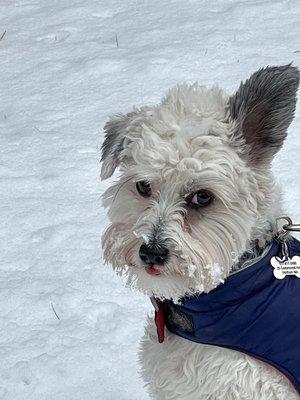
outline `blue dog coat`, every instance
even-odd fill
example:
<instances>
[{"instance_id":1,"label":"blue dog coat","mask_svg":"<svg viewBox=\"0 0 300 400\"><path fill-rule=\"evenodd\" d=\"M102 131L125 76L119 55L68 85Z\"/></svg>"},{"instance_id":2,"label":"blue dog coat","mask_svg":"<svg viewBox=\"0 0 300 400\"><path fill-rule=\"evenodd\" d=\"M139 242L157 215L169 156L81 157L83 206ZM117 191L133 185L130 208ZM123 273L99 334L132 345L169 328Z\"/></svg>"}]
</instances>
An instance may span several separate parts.
<instances>
[{"instance_id":1,"label":"blue dog coat","mask_svg":"<svg viewBox=\"0 0 300 400\"><path fill-rule=\"evenodd\" d=\"M270 259L274 256L280 256L281 244L274 238L266 255L250 266L229 276L225 283L209 293L190 297L183 297L181 304L175 304L171 301L167 300L159 304L162 310L164 323L169 331L186 339L199 343L218 346L242 352L268 363L283 373L294 385L300 393L300 279L295 276L287 276L281 280L276 279L273 274L273 268L270 263ZM300 242L292 237L288 242L289 256L300 255ZM160 322L159 310L156 314L156 323Z\"/></svg>"}]
</instances>

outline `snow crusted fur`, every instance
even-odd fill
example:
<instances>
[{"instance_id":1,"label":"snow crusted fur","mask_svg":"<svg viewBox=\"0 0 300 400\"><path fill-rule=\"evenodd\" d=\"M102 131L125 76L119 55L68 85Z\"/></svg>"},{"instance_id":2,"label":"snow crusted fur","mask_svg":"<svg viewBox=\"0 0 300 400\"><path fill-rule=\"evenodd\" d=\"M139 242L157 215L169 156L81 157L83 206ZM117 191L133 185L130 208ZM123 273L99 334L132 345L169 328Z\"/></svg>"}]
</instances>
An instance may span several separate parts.
<instances>
[{"instance_id":1,"label":"snow crusted fur","mask_svg":"<svg viewBox=\"0 0 300 400\"><path fill-rule=\"evenodd\" d=\"M282 146L294 114L299 77L298 69L289 65L278 67L268 67L258 71L242 84L234 95L229 97L216 87L208 89L197 84L183 84L171 89L159 105L135 109L131 112L114 116L105 126L106 135L102 150L102 179L109 178L119 166L120 177L103 195L104 204L108 209L110 224L103 236L102 244L105 258L117 273L125 277L128 286L137 289L150 296L177 301L184 295L207 292L224 283L234 264L245 251L250 249L254 240L264 241L268 232L276 230L276 219L281 213L280 192L273 179L270 166L273 157ZM241 353L216 347L193 343L167 332L164 344L158 344L153 320L149 319L141 346L140 358L143 377L153 400L296 400L300 397L285 377L268 365Z\"/></svg>"}]
</instances>

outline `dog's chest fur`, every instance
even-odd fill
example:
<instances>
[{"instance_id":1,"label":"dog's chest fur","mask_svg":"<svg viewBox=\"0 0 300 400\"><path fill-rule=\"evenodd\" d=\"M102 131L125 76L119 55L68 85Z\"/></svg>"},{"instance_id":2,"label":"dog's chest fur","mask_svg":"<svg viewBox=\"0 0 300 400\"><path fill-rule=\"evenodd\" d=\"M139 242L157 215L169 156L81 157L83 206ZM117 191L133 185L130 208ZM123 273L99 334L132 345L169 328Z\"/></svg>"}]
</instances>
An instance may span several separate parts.
<instances>
[{"instance_id":1,"label":"dog's chest fur","mask_svg":"<svg viewBox=\"0 0 300 400\"><path fill-rule=\"evenodd\" d=\"M299 400L299 396L289 381L275 369L260 361L238 352L213 346L199 344L183 339L178 336L168 333L164 344L158 344L156 330L153 321L149 319L146 328L145 334L141 342L140 357L143 378L153 398L160 400L282 400Z\"/></svg>"}]
</instances>

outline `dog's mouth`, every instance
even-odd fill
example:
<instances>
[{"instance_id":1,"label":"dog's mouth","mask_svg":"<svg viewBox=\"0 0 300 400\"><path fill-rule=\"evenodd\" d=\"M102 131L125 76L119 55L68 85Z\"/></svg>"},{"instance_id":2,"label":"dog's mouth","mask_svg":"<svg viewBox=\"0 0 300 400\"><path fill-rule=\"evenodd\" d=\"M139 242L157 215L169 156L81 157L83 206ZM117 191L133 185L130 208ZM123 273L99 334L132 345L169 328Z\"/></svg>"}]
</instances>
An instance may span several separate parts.
<instances>
[{"instance_id":1,"label":"dog's mouth","mask_svg":"<svg viewBox=\"0 0 300 400\"><path fill-rule=\"evenodd\" d=\"M154 276L158 276L162 274L161 270L160 269L156 264L142 265L138 265L138 263L136 263L134 258L135 250L136 243L133 243L126 248L125 255L125 259L126 265L136 268L139 268L144 267L145 270L149 275Z\"/></svg>"},{"instance_id":2,"label":"dog's mouth","mask_svg":"<svg viewBox=\"0 0 300 400\"><path fill-rule=\"evenodd\" d=\"M161 272L159 268L153 264L149 265L148 264L145 268L145 270L149 275L153 276L157 276L161 274Z\"/></svg>"}]
</instances>

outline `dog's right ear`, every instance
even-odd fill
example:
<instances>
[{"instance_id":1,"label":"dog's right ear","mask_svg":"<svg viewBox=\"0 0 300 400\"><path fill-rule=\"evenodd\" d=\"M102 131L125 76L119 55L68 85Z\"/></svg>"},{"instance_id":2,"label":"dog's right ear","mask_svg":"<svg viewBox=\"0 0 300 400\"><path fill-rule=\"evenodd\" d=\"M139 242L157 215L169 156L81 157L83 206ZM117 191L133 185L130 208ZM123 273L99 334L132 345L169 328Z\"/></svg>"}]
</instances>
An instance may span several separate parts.
<instances>
[{"instance_id":1,"label":"dog's right ear","mask_svg":"<svg viewBox=\"0 0 300 400\"><path fill-rule=\"evenodd\" d=\"M112 175L119 164L120 164L122 156L122 152L124 149L124 144L126 136L126 132L129 122L129 118L127 115L119 114L110 118L110 120L105 124L104 128L105 134L105 138L101 149L102 153L101 160L102 164L101 171L101 179L103 180L108 178Z\"/></svg>"},{"instance_id":2,"label":"dog's right ear","mask_svg":"<svg viewBox=\"0 0 300 400\"><path fill-rule=\"evenodd\" d=\"M140 108L135 108L130 112L126 114L118 114L110 118L110 120L104 125L105 138L101 148L102 152L101 160L102 164L101 171L101 179L103 180L109 178L114 172L117 167L124 161L130 160L130 156L127 147L132 141L132 135L129 137L131 133L136 133L139 129L149 112L151 112L151 107L144 107Z\"/></svg>"}]
</instances>

